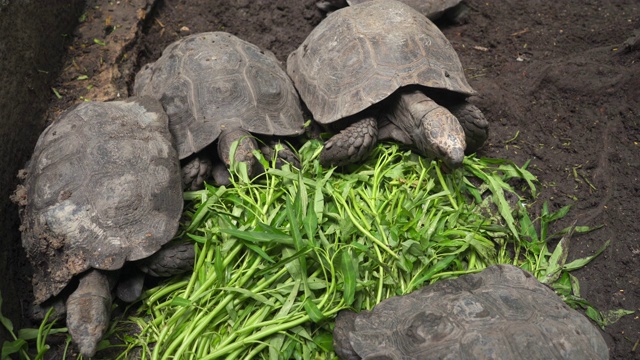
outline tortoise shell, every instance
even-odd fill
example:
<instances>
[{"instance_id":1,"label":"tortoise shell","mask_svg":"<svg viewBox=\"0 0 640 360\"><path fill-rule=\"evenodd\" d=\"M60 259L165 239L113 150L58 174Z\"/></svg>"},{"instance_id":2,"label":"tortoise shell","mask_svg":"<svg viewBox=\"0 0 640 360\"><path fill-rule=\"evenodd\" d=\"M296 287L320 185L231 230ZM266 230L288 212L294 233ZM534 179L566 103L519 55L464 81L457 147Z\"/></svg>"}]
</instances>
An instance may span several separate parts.
<instances>
[{"instance_id":1,"label":"tortoise shell","mask_svg":"<svg viewBox=\"0 0 640 360\"><path fill-rule=\"evenodd\" d=\"M569 307L548 287L537 281L535 277L520 268L509 265L495 265L477 274L462 276L454 280L441 281L404 296L393 297L381 302L371 311L364 311L357 315L350 311L339 312L334 332L334 349L341 359L375 358L380 359L603 359L609 359L607 345L597 329L586 317Z\"/></svg>"},{"instance_id":2,"label":"tortoise shell","mask_svg":"<svg viewBox=\"0 0 640 360\"><path fill-rule=\"evenodd\" d=\"M104 103L96 102L83 103L65 112L41 134L27 168L24 182L17 191L23 198L21 210L22 224L22 243L34 268L33 283L36 303L40 303L59 293L74 276L91 268L113 270L121 268L125 261L133 261L147 257L173 238L177 230L183 206L179 162L168 128L168 118L157 100L145 97Z\"/></svg>"},{"instance_id":3,"label":"tortoise shell","mask_svg":"<svg viewBox=\"0 0 640 360\"><path fill-rule=\"evenodd\" d=\"M287 72L292 79L302 99L319 123L328 124L357 113L387 98L401 86L416 85L452 91L467 96L475 94L465 78L462 66L454 49L439 29L428 19L410 6L397 1L385 0L381 1L368 1L338 10L330 14L312 31L299 48L290 54L287 61Z\"/></svg>"},{"instance_id":4,"label":"tortoise shell","mask_svg":"<svg viewBox=\"0 0 640 360\"><path fill-rule=\"evenodd\" d=\"M439 18L445 11L459 4L462 0L427 0L429 1L421 0L402 0L400 1L412 7L427 17L432 20ZM347 0L348 4L353 6L370 0Z\"/></svg>"},{"instance_id":5,"label":"tortoise shell","mask_svg":"<svg viewBox=\"0 0 640 360\"><path fill-rule=\"evenodd\" d=\"M266 135L291 136L302 134L304 122L298 96L291 81L274 56L254 45L225 32L208 32L188 36L169 45L155 63L144 66L136 76L134 90L135 94L153 96L161 101L170 119L170 129L176 140L180 160L199 151L216 140L224 128L238 126L251 133Z\"/></svg>"}]
</instances>

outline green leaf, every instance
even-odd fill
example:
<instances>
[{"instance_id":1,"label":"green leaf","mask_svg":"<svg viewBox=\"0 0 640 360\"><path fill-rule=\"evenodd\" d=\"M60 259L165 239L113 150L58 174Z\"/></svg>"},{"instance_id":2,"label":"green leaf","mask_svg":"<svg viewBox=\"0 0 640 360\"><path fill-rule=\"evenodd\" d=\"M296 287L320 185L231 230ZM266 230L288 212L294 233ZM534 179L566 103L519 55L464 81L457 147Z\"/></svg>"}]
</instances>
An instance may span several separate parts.
<instances>
[{"instance_id":1,"label":"green leaf","mask_svg":"<svg viewBox=\"0 0 640 360\"><path fill-rule=\"evenodd\" d=\"M571 290L573 294L574 295L578 297L582 296L581 295L581 291L579 282L578 278L569 273L567 273L569 277L571 286Z\"/></svg>"},{"instance_id":2,"label":"green leaf","mask_svg":"<svg viewBox=\"0 0 640 360\"><path fill-rule=\"evenodd\" d=\"M585 312L586 315L595 322L601 327L604 328L604 325L602 325L603 321L601 313L593 307L592 306L588 306Z\"/></svg>"},{"instance_id":3,"label":"green leaf","mask_svg":"<svg viewBox=\"0 0 640 360\"><path fill-rule=\"evenodd\" d=\"M440 272L449 266L449 264L457 257L454 255L450 255L440 260L433 266L424 274L417 280L413 283L413 287L408 289L409 292L416 288L420 286L424 283L428 281L436 274Z\"/></svg>"},{"instance_id":4,"label":"green leaf","mask_svg":"<svg viewBox=\"0 0 640 360\"><path fill-rule=\"evenodd\" d=\"M550 223L551 222L558 220L565 217L569 211L571 207L571 205L566 205L557 211L549 215L546 219L546 221Z\"/></svg>"},{"instance_id":5,"label":"green leaf","mask_svg":"<svg viewBox=\"0 0 640 360\"><path fill-rule=\"evenodd\" d=\"M276 360L280 360L282 355L283 345L285 337L285 335L283 334L277 334L273 336L272 336L269 342L269 359Z\"/></svg>"},{"instance_id":6,"label":"green leaf","mask_svg":"<svg viewBox=\"0 0 640 360\"><path fill-rule=\"evenodd\" d=\"M266 296L256 293L255 293L247 289L234 287L220 287L221 290L237 292L238 293L251 298L263 304L271 307L275 306L273 302L265 297Z\"/></svg>"},{"instance_id":7,"label":"green leaf","mask_svg":"<svg viewBox=\"0 0 640 360\"><path fill-rule=\"evenodd\" d=\"M10 342L5 340L2 345L1 360L10 359L10 355L17 353L23 349L25 349L27 345L26 341L22 339L18 339Z\"/></svg>"},{"instance_id":8,"label":"green leaf","mask_svg":"<svg viewBox=\"0 0 640 360\"><path fill-rule=\"evenodd\" d=\"M225 187L221 187L216 193L209 197L205 203L200 205L193 216L189 225L186 230L188 232L192 232L200 226L202 221L206 215L210 214L210 207L219 200L220 196L222 196L226 191Z\"/></svg>"},{"instance_id":9,"label":"green leaf","mask_svg":"<svg viewBox=\"0 0 640 360\"><path fill-rule=\"evenodd\" d=\"M3 301L1 293L0 294L0 322L9 332L13 332L13 325L9 318L7 318L3 315L1 311L2 309L2 305Z\"/></svg>"},{"instance_id":10,"label":"green leaf","mask_svg":"<svg viewBox=\"0 0 640 360\"><path fill-rule=\"evenodd\" d=\"M323 351L327 352L331 352L334 350L333 345L333 336L330 334L326 332L322 332L318 334L313 338L313 342L320 347Z\"/></svg>"},{"instance_id":11,"label":"green leaf","mask_svg":"<svg viewBox=\"0 0 640 360\"><path fill-rule=\"evenodd\" d=\"M599 229L603 227L604 227L604 225L600 225L598 226L593 227L585 226L575 226L574 230L578 233L588 233Z\"/></svg>"},{"instance_id":12,"label":"green leaf","mask_svg":"<svg viewBox=\"0 0 640 360\"><path fill-rule=\"evenodd\" d=\"M570 231L570 233L562 237L550 257L548 263L545 276L539 281L543 283L549 284L557 280L561 274L561 270L562 270L565 264L568 255L570 238L572 234Z\"/></svg>"},{"instance_id":13,"label":"green leaf","mask_svg":"<svg viewBox=\"0 0 640 360\"><path fill-rule=\"evenodd\" d=\"M38 338L40 330L35 328L24 328L19 330L18 331L18 338L20 338L26 340L32 340Z\"/></svg>"},{"instance_id":14,"label":"green leaf","mask_svg":"<svg viewBox=\"0 0 640 360\"><path fill-rule=\"evenodd\" d=\"M209 238L201 236L189 233L186 234L186 235L193 240L201 244L205 244Z\"/></svg>"},{"instance_id":15,"label":"green leaf","mask_svg":"<svg viewBox=\"0 0 640 360\"><path fill-rule=\"evenodd\" d=\"M307 254L313 250L312 248L306 248L294 253L293 254L291 249L285 249L286 253L286 257L281 259L276 263L270 266L265 268L258 273L259 276L263 276L267 274L275 269L278 269L295 260Z\"/></svg>"},{"instance_id":16,"label":"green leaf","mask_svg":"<svg viewBox=\"0 0 640 360\"><path fill-rule=\"evenodd\" d=\"M315 241L317 230L318 224L318 220L317 215L314 208L314 202L309 202L307 212L305 217L303 220L303 224L307 238L311 241Z\"/></svg>"},{"instance_id":17,"label":"green leaf","mask_svg":"<svg viewBox=\"0 0 640 360\"><path fill-rule=\"evenodd\" d=\"M535 227L528 214L524 205L520 204L521 208L520 209L520 227L523 235L529 238L534 242L536 242L539 240L536 231Z\"/></svg>"},{"instance_id":18,"label":"green leaf","mask_svg":"<svg viewBox=\"0 0 640 360\"><path fill-rule=\"evenodd\" d=\"M260 256L267 261L271 263L275 263L275 260L271 257L260 247L254 244L252 244L248 242L244 242L244 245L248 248L256 253Z\"/></svg>"},{"instance_id":19,"label":"green leaf","mask_svg":"<svg viewBox=\"0 0 640 360\"><path fill-rule=\"evenodd\" d=\"M321 322L325 318L324 314L320 311L316 305L311 299L307 298L304 303L304 308L306 312L309 316L312 321L316 323L317 323Z\"/></svg>"},{"instance_id":20,"label":"green leaf","mask_svg":"<svg viewBox=\"0 0 640 360\"><path fill-rule=\"evenodd\" d=\"M187 299L177 296L171 300L171 305L185 307L187 307L191 305L191 301Z\"/></svg>"},{"instance_id":21,"label":"green leaf","mask_svg":"<svg viewBox=\"0 0 640 360\"><path fill-rule=\"evenodd\" d=\"M214 271L215 275L218 280L217 284L222 284L226 283L224 260L222 256L222 248L217 244L214 248Z\"/></svg>"},{"instance_id":22,"label":"green leaf","mask_svg":"<svg viewBox=\"0 0 640 360\"><path fill-rule=\"evenodd\" d=\"M281 318L286 316L290 313L294 303L298 295L299 290L301 283L299 280L296 280L288 297L282 305L278 313L274 318L276 319Z\"/></svg>"},{"instance_id":23,"label":"green leaf","mask_svg":"<svg viewBox=\"0 0 640 360\"><path fill-rule=\"evenodd\" d=\"M245 240L256 243L266 242L268 243L273 242L286 245L293 246L294 243L292 237L283 233L270 233L255 231L244 231L236 229L220 229L221 232L235 237L240 239Z\"/></svg>"},{"instance_id":24,"label":"green leaf","mask_svg":"<svg viewBox=\"0 0 640 360\"><path fill-rule=\"evenodd\" d=\"M288 196L285 198L286 204L286 211L289 222L289 226L293 240L294 246L297 251L305 250L307 247L301 236L299 220L298 216L300 215L302 208L302 200L300 191L295 193L295 198L293 204ZM300 279L305 290L305 294L310 295L310 290L307 281L307 275L308 271L306 258L302 256L298 258L300 275L301 275ZM299 185L303 187L302 181L299 181Z\"/></svg>"},{"instance_id":25,"label":"green leaf","mask_svg":"<svg viewBox=\"0 0 640 360\"><path fill-rule=\"evenodd\" d=\"M608 326L614 324L624 316L634 314L635 311L623 309L616 309L614 310L609 310L600 312L602 319L602 326Z\"/></svg>"},{"instance_id":26,"label":"green leaf","mask_svg":"<svg viewBox=\"0 0 640 360\"><path fill-rule=\"evenodd\" d=\"M101 46L106 46L106 43L102 40L95 38L93 39L94 43L95 43Z\"/></svg>"},{"instance_id":27,"label":"green leaf","mask_svg":"<svg viewBox=\"0 0 640 360\"><path fill-rule=\"evenodd\" d=\"M108 348L112 346L111 342L107 339L103 339L98 343L96 347L96 351L100 351Z\"/></svg>"},{"instance_id":28,"label":"green leaf","mask_svg":"<svg viewBox=\"0 0 640 360\"><path fill-rule=\"evenodd\" d=\"M350 306L353 302L355 298L356 284L356 270L352 261L352 254L346 249L341 250L340 263L340 267L342 271L343 277L343 297L347 306Z\"/></svg>"},{"instance_id":29,"label":"green leaf","mask_svg":"<svg viewBox=\"0 0 640 360\"><path fill-rule=\"evenodd\" d=\"M573 271L579 269L583 267L598 256L609 246L611 240L607 240L603 246L594 254L590 256L583 258L577 259L563 266L563 270L568 271Z\"/></svg>"},{"instance_id":30,"label":"green leaf","mask_svg":"<svg viewBox=\"0 0 640 360\"><path fill-rule=\"evenodd\" d=\"M507 226L510 230L517 240L519 240L519 234L515 227L515 221L512 214L512 210L504 195L504 191L501 185L502 181L494 175L485 173L479 169L474 167L470 167L473 174L485 182L489 188L492 194L492 199L497 207L500 214L505 221Z\"/></svg>"}]
</instances>

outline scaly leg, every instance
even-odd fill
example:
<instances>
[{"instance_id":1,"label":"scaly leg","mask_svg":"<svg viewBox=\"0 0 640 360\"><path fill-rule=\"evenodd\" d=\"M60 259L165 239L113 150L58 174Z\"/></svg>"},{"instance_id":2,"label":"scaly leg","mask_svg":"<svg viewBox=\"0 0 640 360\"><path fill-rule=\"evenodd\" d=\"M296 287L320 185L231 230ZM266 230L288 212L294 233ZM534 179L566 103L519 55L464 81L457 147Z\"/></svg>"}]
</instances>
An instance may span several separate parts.
<instances>
[{"instance_id":1,"label":"scaly leg","mask_svg":"<svg viewBox=\"0 0 640 360\"><path fill-rule=\"evenodd\" d=\"M377 142L378 136L377 117L367 116L355 122L332 137L326 142L320 156L320 163L324 166L340 166L358 162L364 160L374 148Z\"/></svg>"}]
</instances>

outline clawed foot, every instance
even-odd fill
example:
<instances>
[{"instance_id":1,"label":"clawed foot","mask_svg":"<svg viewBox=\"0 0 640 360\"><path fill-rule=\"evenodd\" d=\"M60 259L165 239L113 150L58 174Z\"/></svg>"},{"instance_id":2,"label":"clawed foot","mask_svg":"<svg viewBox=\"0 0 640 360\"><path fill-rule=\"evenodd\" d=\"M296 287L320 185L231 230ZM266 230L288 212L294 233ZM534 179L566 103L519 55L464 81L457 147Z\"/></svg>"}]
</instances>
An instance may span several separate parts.
<instances>
[{"instance_id":1,"label":"clawed foot","mask_svg":"<svg viewBox=\"0 0 640 360\"><path fill-rule=\"evenodd\" d=\"M295 153L289 146L284 143L275 140L271 140L266 142L260 149L265 158L269 162L273 162L275 159L275 164L276 168L280 169L283 165L288 163L297 168L300 168L300 161Z\"/></svg>"},{"instance_id":2,"label":"clawed foot","mask_svg":"<svg viewBox=\"0 0 640 360\"><path fill-rule=\"evenodd\" d=\"M471 103L463 102L463 103L452 106L450 108L451 113L457 118L464 130L465 135L466 147L465 152L467 155L473 153L482 148L488 137L489 133L489 124L485 117L480 110L480 109Z\"/></svg>"},{"instance_id":3,"label":"clawed foot","mask_svg":"<svg viewBox=\"0 0 640 360\"><path fill-rule=\"evenodd\" d=\"M197 190L202 189L206 180L211 176L212 166L211 160L202 156L196 156L191 158L182 166L182 176L183 190Z\"/></svg>"}]
</instances>

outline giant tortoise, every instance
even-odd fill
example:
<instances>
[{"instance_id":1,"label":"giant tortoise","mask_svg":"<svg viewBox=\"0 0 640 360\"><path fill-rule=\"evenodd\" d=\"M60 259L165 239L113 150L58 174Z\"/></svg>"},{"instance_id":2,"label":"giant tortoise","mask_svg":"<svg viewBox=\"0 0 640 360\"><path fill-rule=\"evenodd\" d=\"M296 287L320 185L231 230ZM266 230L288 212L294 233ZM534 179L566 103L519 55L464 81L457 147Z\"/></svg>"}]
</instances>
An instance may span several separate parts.
<instances>
[{"instance_id":1,"label":"giant tortoise","mask_svg":"<svg viewBox=\"0 0 640 360\"><path fill-rule=\"evenodd\" d=\"M424 156L442 159L448 166L454 168L461 165L465 151L474 152L482 146L488 135L488 123L479 109L465 100L476 93L468 84L461 64L451 44L432 22L412 8L401 2L389 0L379 1L373 0L338 10L328 15L288 57L287 70L304 102L317 122L323 125L340 124L343 130L327 141L320 158L322 165L342 165L359 161L366 157L379 139L392 139L415 146Z\"/></svg>"},{"instance_id":2,"label":"giant tortoise","mask_svg":"<svg viewBox=\"0 0 640 360\"><path fill-rule=\"evenodd\" d=\"M12 199L20 205L22 242L34 271L32 280L36 306L44 307L66 301L67 326L74 342L85 357L93 357L98 343L108 329L112 299L111 293L119 271L126 262L136 262L148 273L164 275L187 270L192 267L194 255L193 244L167 245L177 232L183 206L179 161L168 126L168 119L159 102L149 96L105 103L95 102L82 103L66 111L41 134L27 168L20 173L24 183L19 185ZM120 290L136 297L140 292L140 288ZM125 282L135 286L137 282Z\"/></svg>"},{"instance_id":3,"label":"giant tortoise","mask_svg":"<svg viewBox=\"0 0 640 360\"><path fill-rule=\"evenodd\" d=\"M170 129L176 140L180 159L186 159L184 184L194 189L200 186L208 170L208 156L203 149L218 139L217 155L228 168L231 161L230 154L231 146L235 141L239 142L234 159L238 162L246 162L249 175L253 176L261 172L261 166L253 152L259 148L252 134L270 136L295 136L303 133L303 119L299 99L291 81L273 54L264 51L254 45L226 32L207 32L188 36L169 45L157 61L146 65L136 74L134 94L151 96L160 100L169 116ZM220 184L228 184L228 174L219 161L214 168L214 178ZM286 160L295 161L293 154L287 147L280 155Z\"/></svg>"},{"instance_id":4,"label":"giant tortoise","mask_svg":"<svg viewBox=\"0 0 640 360\"><path fill-rule=\"evenodd\" d=\"M552 290L539 282L530 273L511 265L495 265L477 274L462 276L454 280L445 280L425 287L407 295L390 298L381 302L371 311L364 311L358 314L348 310L339 313L334 330L334 348L340 359L347 360L370 359L439 359L463 360L480 359L557 359L572 360L595 359L605 360L609 358L607 345L596 327L583 315L567 306Z\"/></svg>"}]
</instances>

